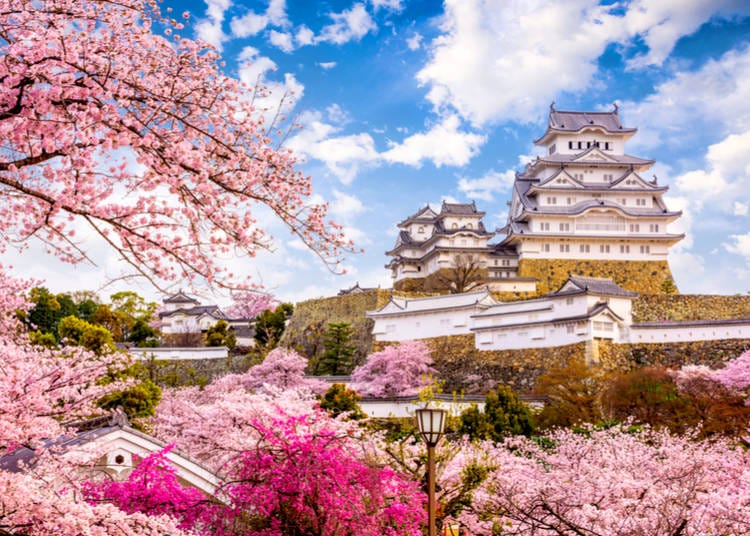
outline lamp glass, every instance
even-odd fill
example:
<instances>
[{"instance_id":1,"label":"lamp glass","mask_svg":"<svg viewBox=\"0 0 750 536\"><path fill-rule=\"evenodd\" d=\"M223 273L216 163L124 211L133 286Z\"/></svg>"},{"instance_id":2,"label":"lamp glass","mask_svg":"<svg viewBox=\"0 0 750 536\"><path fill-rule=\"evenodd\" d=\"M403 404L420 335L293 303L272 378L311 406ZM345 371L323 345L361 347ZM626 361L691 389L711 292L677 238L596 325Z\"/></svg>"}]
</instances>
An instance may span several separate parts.
<instances>
[{"instance_id":1,"label":"lamp glass","mask_svg":"<svg viewBox=\"0 0 750 536\"><path fill-rule=\"evenodd\" d=\"M430 408L423 408L416 410L417 423L420 433L427 444L432 446L436 445L444 431L446 419L447 411L442 409Z\"/></svg>"}]
</instances>

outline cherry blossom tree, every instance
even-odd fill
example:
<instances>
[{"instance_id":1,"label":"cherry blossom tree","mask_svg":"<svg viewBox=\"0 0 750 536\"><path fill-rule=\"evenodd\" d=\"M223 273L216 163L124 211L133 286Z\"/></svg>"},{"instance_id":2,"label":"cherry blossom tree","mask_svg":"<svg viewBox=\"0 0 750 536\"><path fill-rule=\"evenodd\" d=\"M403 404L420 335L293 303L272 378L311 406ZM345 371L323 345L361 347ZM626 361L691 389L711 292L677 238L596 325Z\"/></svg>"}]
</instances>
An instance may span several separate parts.
<instances>
[{"instance_id":1,"label":"cherry blossom tree","mask_svg":"<svg viewBox=\"0 0 750 536\"><path fill-rule=\"evenodd\" d=\"M326 383L312 378L306 378L304 374L309 361L295 351L281 348L276 348L267 354L264 360L259 364L252 367L246 372L242 374L233 374L224 376L215 382L215 389L228 389L239 388L254 391L269 387L282 390L295 389L307 389L317 392L323 392L330 386Z\"/></svg>"},{"instance_id":2,"label":"cherry blossom tree","mask_svg":"<svg viewBox=\"0 0 750 536\"><path fill-rule=\"evenodd\" d=\"M192 388L167 391L154 420L156 436L172 443L223 475L229 484L221 490L221 500L229 509L219 512L212 534L280 535L285 534L387 534L400 535L419 534L424 496L413 479L389 467L369 450L373 433L362 430L354 422L335 419L317 407L317 400L305 390L293 390L253 393L236 384L210 384L204 391Z\"/></svg>"},{"instance_id":3,"label":"cherry blossom tree","mask_svg":"<svg viewBox=\"0 0 750 536\"><path fill-rule=\"evenodd\" d=\"M343 248L350 248L339 226L326 220L327 206L311 202L311 180L295 170L296 161L291 152L274 147L273 135L279 127L258 104L268 95L264 87L248 87L222 73L220 57L209 45L179 36L184 24L160 13L155 0L58 0L50 3L33 0L0 0L0 138L4 147L0 158L0 232L6 241L23 243L35 237L66 262L87 260L86 246L77 237L92 234L102 239L137 273L158 285L165 281L202 279L216 286L239 286L222 261L235 253L253 256L258 250L272 247L272 238L259 224L253 208L263 206L328 263L336 263Z\"/></svg>"},{"instance_id":4,"label":"cherry blossom tree","mask_svg":"<svg viewBox=\"0 0 750 536\"><path fill-rule=\"evenodd\" d=\"M262 292L245 290L238 290L231 293L232 304L224 312L231 318L252 320L265 310L273 311L280 303L270 294Z\"/></svg>"},{"instance_id":5,"label":"cherry blossom tree","mask_svg":"<svg viewBox=\"0 0 750 536\"><path fill-rule=\"evenodd\" d=\"M480 445L491 461L488 476L474 492L471 506L457 517L472 534L491 536L494 527L503 534L568 535L651 535L746 534L750 529L750 459L745 452L725 442L695 441L691 436L673 436L668 433L648 430L634 432L623 427L584 433L560 430L549 435L546 447L527 439L518 437L496 446L488 443Z\"/></svg>"},{"instance_id":6,"label":"cherry blossom tree","mask_svg":"<svg viewBox=\"0 0 750 536\"><path fill-rule=\"evenodd\" d=\"M214 503L199 490L181 485L177 479L176 470L170 463L166 455L175 447L171 445L140 460L126 481L116 481L108 479L84 482L82 488L87 501L95 505L109 501L128 514L138 512L150 515L165 515L177 521L180 529L191 530L204 523L211 517Z\"/></svg>"},{"instance_id":7,"label":"cherry blossom tree","mask_svg":"<svg viewBox=\"0 0 750 536\"><path fill-rule=\"evenodd\" d=\"M388 347L381 351L371 354L363 365L354 369L352 373L350 386L362 396L371 396L381 398L395 396L411 396L417 394L420 389L431 383L431 376L438 372L431 367L432 361L428 347L423 342L415 341L406 341L397 345Z\"/></svg>"}]
</instances>

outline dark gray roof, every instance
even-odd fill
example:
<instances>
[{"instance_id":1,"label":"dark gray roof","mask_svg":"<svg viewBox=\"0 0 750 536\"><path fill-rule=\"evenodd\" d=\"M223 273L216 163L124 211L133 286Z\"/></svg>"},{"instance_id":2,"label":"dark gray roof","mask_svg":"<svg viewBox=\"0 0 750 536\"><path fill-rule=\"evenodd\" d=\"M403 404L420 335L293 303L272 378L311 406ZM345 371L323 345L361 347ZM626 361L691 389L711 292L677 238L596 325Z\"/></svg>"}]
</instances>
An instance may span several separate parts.
<instances>
[{"instance_id":1,"label":"dark gray roof","mask_svg":"<svg viewBox=\"0 0 750 536\"><path fill-rule=\"evenodd\" d=\"M429 223L433 222L437 215L431 208L428 204L421 208L416 212L408 217L397 225L400 227L406 225L410 223L418 222Z\"/></svg>"},{"instance_id":2,"label":"dark gray roof","mask_svg":"<svg viewBox=\"0 0 750 536\"><path fill-rule=\"evenodd\" d=\"M470 331L484 331L501 328L515 328L523 326L532 326L565 323L588 320L604 311L606 311L616 319L622 322L624 320L612 310L606 302L600 302L592 306L590 310L583 314L572 316L525 322L520 322L513 324L504 324L476 327L472 327Z\"/></svg>"},{"instance_id":3,"label":"dark gray roof","mask_svg":"<svg viewBox=\"0 0 750 536\"><path fill-rule=\"evenodd\" d=\"M469 203L448 203L443 200L441 207L440 215L483 215L486 213L477 211L475 202Z\"/></svg>"},{"instance_id":4,"label":"dark gray roof","mask_svg":"<svg viewBox=\"0 0 750 536\"><path fill-rule=\"evenodd\" d=\"M581 291L589 292L594 294L601 295L633 297L637 297L638 293L626 290L621 287L610 278L587 277L578 275L570 274L567 281L561 286L559 290L548 294L548 296L554 296L562 294L567 294L577 291L573 290L563 290L570 282Z\"/></svg>"},{"instance_id":5,"label":"dark gray roof","mask_svg":"<svg viewBox=\"0 0 750 536\"><path fill-rule=\"evenodd\" d=\"M585 128L594 126L602 128L608 132L613 133L632 133L638 129L623 126L620 120L617 106L611 111L603 112L581 111L568 111L556 110L553 103L550 107L547 130L544 135L534 142L538 142L546 136L550 131L563 132L577 132Z\"/></svg>"},{"instance_id":6,"label":"dark gray roof","mask_svg":"<svg viewBox=\"0 0 750 536\"><path fill-rule=\"evenodd\" d=\"M355 285L347 289L343 289L338 292L338 296L342 296L344 295L361 293L369 291L376 290L376 287L371 287L367 288L365 287L361 287L358 281Z\"/></svg>"},{"instance_id":7,"label":"dark gray roof","mask_svg":"<svg viewBox=\"0 0 750 536\"><path fill-rule=\"evenodd\" d=\"M204 306L200 306L189 308L182 308L172 311L163 311L158 313L158 317L162 318L178 314L183 314L189 316L199 316L206 314L218 319L227 319L226 315L215 305L208 305Z\"/></svg>"},{"instance_id":8,"label":"dark gray roof","mask_svg":"<svg viewBox=\"0 0 750 536\"><path fill-rule=\"evenodd\" d=\"M610 158L603 160L589 160L579 161L581 154L569 154L556 153L549 155L539 156L537 159L528 164L527 170L531 170L541 164L554 165L563 165L567 164L593 166L620 166L627 165L640 166L653 164L655 160L649 159L645 159L626 154L620 155L615 154L607 156Z\"/></svg>"},{"instance_id":9,"label":"dark gray roof","mask_svg":"<svg viewBox=\"0 0 750 536\"><path fill-rule=\"evenodd\" d=\"M194 303L198 305L199 301L191 297L186 294L181 290L175 294L168 297L163 300L163 303Z\"/></svg>"}]
</instances>

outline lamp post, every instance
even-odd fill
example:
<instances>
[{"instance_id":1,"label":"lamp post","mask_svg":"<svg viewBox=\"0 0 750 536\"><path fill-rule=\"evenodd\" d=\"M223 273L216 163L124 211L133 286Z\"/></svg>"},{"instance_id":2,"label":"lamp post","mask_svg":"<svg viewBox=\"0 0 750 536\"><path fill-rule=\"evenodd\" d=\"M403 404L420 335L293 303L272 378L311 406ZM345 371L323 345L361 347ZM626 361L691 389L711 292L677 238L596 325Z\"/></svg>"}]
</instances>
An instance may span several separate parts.
<instances>
[{"instance_id":1,"label":"lamp post","mask_svg":"<svg viewBox=\"0 0 750 536\"><path fill-rule=\"evenodd\" d=\"M444 432L447 411L442 409L430 408L422 408L415 411L419 431L427 446L428 460L428 505L427 509L428 517L428 536L436 536L435 515L435 447L439 441Z\"/></svg>"}]
</instances>

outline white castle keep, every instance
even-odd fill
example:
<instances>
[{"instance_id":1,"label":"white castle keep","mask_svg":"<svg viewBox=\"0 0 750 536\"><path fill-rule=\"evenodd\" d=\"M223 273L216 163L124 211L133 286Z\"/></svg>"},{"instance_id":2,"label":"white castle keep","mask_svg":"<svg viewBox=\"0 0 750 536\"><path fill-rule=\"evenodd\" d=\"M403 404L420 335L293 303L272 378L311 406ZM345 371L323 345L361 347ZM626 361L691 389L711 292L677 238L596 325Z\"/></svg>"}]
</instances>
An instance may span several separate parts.
<instances>
[{"instance_id":1,"label":"white castle keep","mask_svg":"<svg viewBox=\"0 0 750 536\"><path fill-rule=\"evenodd\" d=\"M506 226L493 232L487 231L482 222L483 213L473 204L443 203L439 213L427 206L398 224L400 231L396 244L387 254L392 258L389 265L395 285L409 278L424 278L442 269L456 266L457 259L470 257L486 270L488 279L500 283L492 287L497 290L534 290L527 275L518 267L526 260L551 259L597 261L666 261L670 248L685 236L668 232L668 225L680 217L681 212L668 210L663 198L669 187L659 184L656 178L644 178L655 161L630 155L625 152L626 143L638 129L622 126L616 104L611 112L559 111L551 105L546 132L533 143L546 149L546 154L533 160L515 177ZM496 244L487 243L496 235L503 237Z\"/></svg>"}]
</instances>

